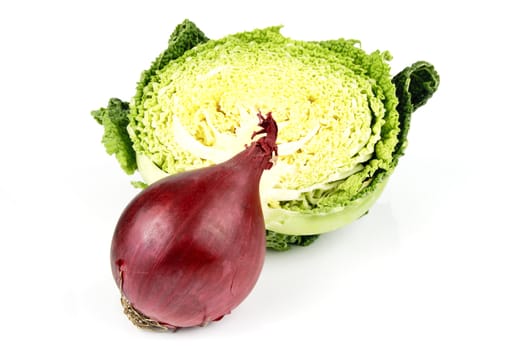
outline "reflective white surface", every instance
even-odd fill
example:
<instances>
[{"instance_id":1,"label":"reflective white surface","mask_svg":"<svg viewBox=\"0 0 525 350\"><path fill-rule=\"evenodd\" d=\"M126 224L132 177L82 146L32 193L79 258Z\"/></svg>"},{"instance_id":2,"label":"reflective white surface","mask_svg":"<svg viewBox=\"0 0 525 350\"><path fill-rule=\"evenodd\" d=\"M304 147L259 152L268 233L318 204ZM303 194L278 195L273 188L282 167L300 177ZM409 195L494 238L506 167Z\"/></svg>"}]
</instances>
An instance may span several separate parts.
<instances>
[{"instance_id":1,"label":"reflective white surface","mask_svg":"<svg viewBox=\"0 0 525 350\"><path fill-rule=\"evenodd\" d=\"M213 1L163 2L96 1L84 2L35 1L5 2L0 5L0 163L0 265L2 280L0 291L0 347L12 349L117 347L124 349L164 348L215 349L315 348L368 349L523 349L525 345L525 251L523 163L524 155L523 69L521 12L515 1L484 2L395 1L359 2L314 1L288 2L271 0L256 2ZM435 96L414 115L407 150L381 198L368 215L345 229L325 235L312 246L283 253L269 252L261 278L252 294L230 315L208 327L181 331L175 334L158 334L135 329L121 312L118 291L110 275L109 250L113 227L122 209L136 193L114 159L107 156L100 142L102 130L88 113L106 103L109 97L131 98L141 71L162 51L174 26L189 17L211 38L259 27L284 24L283 33L298 39L319 40L343 37L361 39L364 50L390 50L393 74L417 60L428 60L441 74L441 86Z\"/></svg>"}]
</instances>

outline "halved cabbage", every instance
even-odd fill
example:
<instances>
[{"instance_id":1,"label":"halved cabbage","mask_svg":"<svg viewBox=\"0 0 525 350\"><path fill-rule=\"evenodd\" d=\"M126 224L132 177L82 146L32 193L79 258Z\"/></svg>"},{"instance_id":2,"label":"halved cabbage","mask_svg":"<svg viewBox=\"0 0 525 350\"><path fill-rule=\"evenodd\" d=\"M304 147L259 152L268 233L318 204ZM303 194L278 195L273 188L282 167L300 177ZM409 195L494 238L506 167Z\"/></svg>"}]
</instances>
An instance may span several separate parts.
<instances>
[{"instance_id":1,"label":"halved cabbage","mask_svg":"<svg viewBox=\"0 0 525 350\"><path fill-rule=\"evenodd\" d=\"M280 26L231 35L219 40L209 40L192 22L186 21L177 27L170 39L168 48L141 77L136 94L129 106L113 98L108 106L92 113L107 128L112 115L127 113L126 135L119 140L111 140L112 144L121 142L128 149L132 146L137 165L120 163L129 173L137 168L147 185L165 176L218 163L230 158L251 142L252 133L257 129L257 112L271 112L279 127L278 142L279 156L274 167L262 176L260 191L270 247L284 250L289 244L309 244L318 234L336 230L366 213L379 196L405 147L411 113L431 96L438 86L439 78L432 66L425 62L419 62L406 69L392 80L388 63L392 56L387 52L364 53L356 40L337 40L318 42L295 41L280 34ZM119 106L120 112L112 111L112 106Z\"/></svg>"}]
</instances>

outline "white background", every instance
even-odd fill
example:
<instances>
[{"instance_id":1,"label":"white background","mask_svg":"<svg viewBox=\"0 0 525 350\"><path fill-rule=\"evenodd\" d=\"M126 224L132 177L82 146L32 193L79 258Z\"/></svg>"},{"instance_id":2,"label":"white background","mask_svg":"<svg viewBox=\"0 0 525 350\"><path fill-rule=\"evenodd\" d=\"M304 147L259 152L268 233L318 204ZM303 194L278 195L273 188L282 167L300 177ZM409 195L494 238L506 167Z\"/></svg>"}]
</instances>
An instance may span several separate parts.
<instances>
[{"instance_id":1,"label":"white background","mask_svg":"<svg viewBox=\"0 0 525 350\"><path fill-rule=\"evenodd\" d=\"M269 1L188 1L3 1L0 10L0 349L70 348L75 349L205 349L329 348L360 349L525 349L525 250L523 165L524 161L524 69L522 12L515 1ZM172 29L186 17L194 21L211 39L236 32L283 23L283 33L296 39L317 40L345 37L361 39L364 50L388 50L393 54L392 73L420 59L432 62L441 74L441 87L434 97L414 115L409 147L382 197L366 217L345 228L320 238L313 246L282 253L269 252L261 278L252 294L232 314L209 326L169 334L140 331L132 326L121 312L119 294L110 274L109 249L113 227L123 207L137 192L112 157L107 156L100 142L102 128L90 117L90 111L104 105L109 97L131 98L141 71L164 49Z\"/></svg>"}]
</instances>

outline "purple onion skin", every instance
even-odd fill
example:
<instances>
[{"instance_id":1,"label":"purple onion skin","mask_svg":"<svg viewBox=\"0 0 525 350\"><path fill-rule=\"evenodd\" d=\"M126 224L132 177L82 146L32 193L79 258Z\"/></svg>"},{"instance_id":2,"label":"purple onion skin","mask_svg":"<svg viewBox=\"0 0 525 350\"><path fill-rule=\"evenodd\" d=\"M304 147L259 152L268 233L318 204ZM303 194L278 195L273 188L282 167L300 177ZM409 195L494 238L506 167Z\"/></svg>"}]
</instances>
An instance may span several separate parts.
<instances>
[{"instance_id":1,"label":"purple onion skin","mask_svg":"<svg viewBox=\"0 0 525 350\"><path fill-rule=\"evenodd\" d=\"M125 209L116 226L111 248L111 264L113 276L124 298L141 314L167 328L172 329L202 325L214 320L219 320L242 302L254 287L262 269L265 255L265 226L259 196L259 183L263 170L271 168L272 153L276 151L275 140L277 129L274 120L275 135L269 133L226 162L212 166L167 177L153 184L138 194Z\"/></svg>"}]
</instances>

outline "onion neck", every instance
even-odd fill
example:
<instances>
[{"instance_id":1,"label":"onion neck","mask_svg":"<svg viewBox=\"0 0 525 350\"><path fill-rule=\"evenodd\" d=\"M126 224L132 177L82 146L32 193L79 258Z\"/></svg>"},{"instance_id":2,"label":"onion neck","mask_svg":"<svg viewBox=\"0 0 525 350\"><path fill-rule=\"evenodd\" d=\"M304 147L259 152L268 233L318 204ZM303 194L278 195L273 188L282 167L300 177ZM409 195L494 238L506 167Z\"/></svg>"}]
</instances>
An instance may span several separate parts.
<instances>
[{"instance_id":1,"label":"onion neck","mask_svg":"<svg viewBox=\"0 0 525 350\"><path fill-rule=\"evenodd\" d=\"M262 134L266 135L251 143L247 150L248 154L255 158L260 158L261 160L262 169L271 169L274 163L274 156L278 157L278 149L276 141L278 132L278 127L276 122L273 118L271 112L268 112L264 117L260 111L257 115L259 119L259 126L263 129L253 132L252 139L257 135Z\"/></svg>"},{"instance_id":2,"label":"onion neck","mask_svg":"<svg viewBox=\"0 0 525 350\"><path fill-rule=\"evenodd\" d=\"M254 132L252 136L252 140L256 135L265 134L265 135L254 141L250 145L246 146L245 150L239 153L223 164L224 166L242 169L238 174L242 177L256 179L260 179L264 170L272 169L277 156L277 146L276 141L278 129L275 121L272 117L271 113L268 113L265 118L259 111L258 115L259 119L259 125L262 129Z\"/></svg>"}]
</instances>

